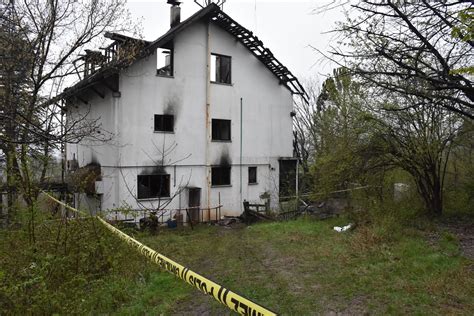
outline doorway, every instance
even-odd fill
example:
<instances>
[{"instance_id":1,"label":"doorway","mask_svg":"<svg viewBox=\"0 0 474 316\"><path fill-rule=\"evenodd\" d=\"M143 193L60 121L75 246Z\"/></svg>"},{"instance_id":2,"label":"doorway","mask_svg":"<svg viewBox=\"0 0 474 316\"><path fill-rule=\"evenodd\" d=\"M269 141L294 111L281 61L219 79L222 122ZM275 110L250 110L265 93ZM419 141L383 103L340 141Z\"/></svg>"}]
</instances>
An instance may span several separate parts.
<instances>
[{"instance_id":1,"label":"doorway","mask_svg":"<svg viewBox=\"0 0 474 316\"><path fill-rule=\"evenodd\" d=\"M200 220L200 206L201 192L201 188L191 187L193 188L188 188L188 208L190 208L189 213L189 220L193 223L198 223Z\"/></svg>"}]
</instances>

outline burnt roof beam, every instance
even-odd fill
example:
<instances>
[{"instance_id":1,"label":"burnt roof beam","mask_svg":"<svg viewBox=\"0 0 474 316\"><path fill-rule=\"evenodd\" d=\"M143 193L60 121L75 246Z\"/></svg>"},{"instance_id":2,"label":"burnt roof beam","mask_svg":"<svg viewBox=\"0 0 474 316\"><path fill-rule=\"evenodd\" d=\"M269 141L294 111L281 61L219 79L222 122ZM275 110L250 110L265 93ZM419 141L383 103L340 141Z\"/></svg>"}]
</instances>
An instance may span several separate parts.
<instances>
[{"instance_id":1,"label":"burnt roof beam","mask_svg":"<svg viewBox=\"0 0 474 316\"><path fill-rule=\"evenodd\" d=\"M101 92L96 88L93 86L90 87L92 91L94 91L97 95L103 99L105 98L105 94Z\"/></svg>"}]
</instances>

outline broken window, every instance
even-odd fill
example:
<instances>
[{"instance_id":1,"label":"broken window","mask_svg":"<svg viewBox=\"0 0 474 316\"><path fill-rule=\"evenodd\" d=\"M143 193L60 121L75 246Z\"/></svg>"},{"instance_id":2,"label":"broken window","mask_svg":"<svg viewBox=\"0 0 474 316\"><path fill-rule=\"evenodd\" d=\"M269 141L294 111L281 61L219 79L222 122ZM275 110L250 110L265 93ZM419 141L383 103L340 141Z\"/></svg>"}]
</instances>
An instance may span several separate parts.
<instances>
[{"instance_id":1,"label":"broken window","mask_svg":"<svg viewBox=\"0 0 474 316\"><path fill-rule=\"evenodd\" d=\"M231 120L217 119L212 119L212 140L230 141L231 139Z\"/></svg>"},{"instance_id":2,"label":"broken window","mask_svg":"<svg viewBox=\"0 0 474 316\"><path fill-rule=\"evenodd\" d=\"M173 75L173 49L163 48L159 48L156 50L157 58L157 75L163 76L167 76L172 77Z\"/></svg>"},{"instance_id":3,"label":"broken window","mask_svg":"<svg viewBox=\"0 0 474 316\"><path fill-rule=\"evenodd\" d=\"M220 166L216 167L212 167L211 172L211 185L215 186L224 185L230 185L231 183L231 167L229 166Z\"/></svg>"},{"instance_id":4,"label":"broken window","mask_svg":"<svg viewBox=\"0 0 474 316\"><path fill-rule=\"evenodd\" d=\"M249 167L248 170L248 183L251 184L257 184L257 167Z\"/></svg>"},{"instance_id":5,"label":"broken window","mask_svg":"<svg viewBox=\"0 0 474 316\"><path fill-rule=\"evenodd\" d=\"M211 54L211 78L210 78L212 82L231 84L231 57L229 56L219 55L215 54Z\"/></svg>"},{"instance_id":6,"label":"broken window","mask_svg":"<svg viewBox=\"0 0 474 316\"><path fill-rule=\"evenodd\" d=\"M174 115L155 115L154 118L154 131L163 132L173 132L174 130Z\"/></svg>"},{"instance_id":7,"label":"broken window","mask_svg":"<svg viewBox=\"0 0 474 316\"><path fill-rule=\"evenodd\" d=\"M170 174L163 174L159 175L137 175L137 193L138 199L144 199L164 197L170 197Z\"/></svg>"}]
</instances>

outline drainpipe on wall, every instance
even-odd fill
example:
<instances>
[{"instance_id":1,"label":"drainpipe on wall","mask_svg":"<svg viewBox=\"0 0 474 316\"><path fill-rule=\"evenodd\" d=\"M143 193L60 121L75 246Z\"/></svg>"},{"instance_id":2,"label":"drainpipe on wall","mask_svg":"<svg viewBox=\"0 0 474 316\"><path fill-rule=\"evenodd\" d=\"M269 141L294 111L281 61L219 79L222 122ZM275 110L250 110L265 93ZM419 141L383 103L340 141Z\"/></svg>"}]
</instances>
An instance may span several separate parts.
<instances>
[{"instance_id":1,"label":"drainpipe on wall","mask_svg":"<svg viewBox=\"0 0 474 316\"><path fill-rule=\"evenodd\" d=\"M297 159L296 168L296 186L295 184L296 192L296 210L300 209L299 208L299 158Z\"/></svg>"},{"instance_id":2,"label":"drainpipe on wall","mask_svg":"<svg viewBox=\"0 0 474 316\"><path fill-rule=\"evenodd\" d=\"M115 159L115 165L116 167L114 177L115 184L114 186L115 190L114 195L115 195L112 203L114 207L120 207L120 194L121 180L126 180L121 177L120 169L121 167L121 154L120 150L121 140L119 126L122 126L121 121L122 116L120 112L121 111L120 106L120 101L121 93L113 93L112 98L112 109L114 124L114 142L118 145L117 149L118 153ZM121 86L119 80L119 87Z\"/></svg>"},{"instance_id":3,"label":"drainpipe on wall","mask_svg":"<svg viewBox=\"0 0 474 316\"><path fill-rule=\"evenodd\" d=\"M241 213L242 211L243 203L242 196L243 198L242 187L243 183L242 178L242 170L243 166L242 166L243 146L243 99L241 96L240 101L240 203Z\"/></svg>"},{"instance_id":4,"label":"drainpipe on wall","mask_svg":"<svg viewBox=\"0 0 474 316\"><path fill-rule=\"evenodd\" d=\"M210 73L211 63L210 40L210 23L207 23L207 58L206 93L206 132L207 136L206 143L205 162L206 168L207 196L207 208L210 208L211 184L211 168L209 158L209 154L211 138L211 130L210 126L211 122L210 117Z\"/></svg>"}]
</instances>

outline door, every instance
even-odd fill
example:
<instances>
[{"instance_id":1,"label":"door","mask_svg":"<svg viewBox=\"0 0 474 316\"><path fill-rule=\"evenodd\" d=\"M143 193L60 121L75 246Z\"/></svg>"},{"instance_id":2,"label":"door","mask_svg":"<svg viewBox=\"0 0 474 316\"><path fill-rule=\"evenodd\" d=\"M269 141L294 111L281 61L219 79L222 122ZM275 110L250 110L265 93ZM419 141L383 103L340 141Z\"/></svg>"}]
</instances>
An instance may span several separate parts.
<instances>
[{"instance_id":1,"label":"door","mask_svg":"<svg viewBox=\"0 0 474 316\"><path fill-rule=\"evenodd\" d=\"M296 173L297 159L280 159L279 162L279 193L280 197L287 197L295 195L296 189L296 179L297 181Z\"/></svg>"},{"instance_id":2,"label":"door","mask_svg":"<svg viewBox=\"0 0 474 316\"><path fill-rule=\"evenodd\" d=\"M201 188L188 188L188 195L189 199L188 203L189 213L190 220L194 223L196 223L200 221L200 208L199 210L200 204L201 192Z\"/></svg>"}]
</instances>

